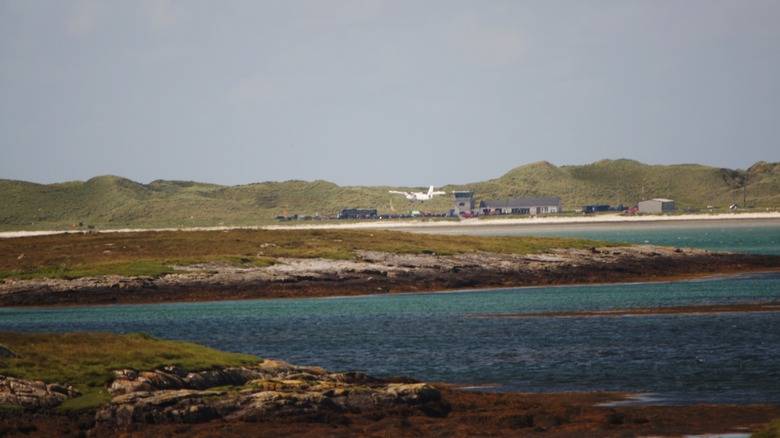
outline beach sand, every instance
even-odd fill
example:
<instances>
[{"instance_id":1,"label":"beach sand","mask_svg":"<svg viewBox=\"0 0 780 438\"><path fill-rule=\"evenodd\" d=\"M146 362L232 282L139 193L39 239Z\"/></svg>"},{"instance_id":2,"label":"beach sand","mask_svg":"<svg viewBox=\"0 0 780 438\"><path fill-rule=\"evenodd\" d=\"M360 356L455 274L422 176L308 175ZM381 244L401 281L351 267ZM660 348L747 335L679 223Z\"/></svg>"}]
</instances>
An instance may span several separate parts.
<instances>
[{"instance_id":1,"label":"beach sand","mask_svg":"<svg viewBox=\"0 0 780 438\"><path fill-rule=\"evenodd\" d=\"M621 213L574 216L556 216L552 215L540 217L522 216L497 217L465 219L458 221L448 221L421 219L415 220L380 220L339 224L328 222L320 224L307 222L303 224L292 225L296 228L309 229L321 229L340 228L402 230L407 231L430 230L437 233L445 229L461 230L471 228L482 229L496 227L546 227L552 229L570 229L574 227L611 227L618 224L622 226L631 225L643 228L669 226L700 226L706 224L732 224L736 226L771 224L780 224L780 212L764 212L703 214L661 215L626 215ZM289 229L290 225L274 225L261 228L268 229Z\"/></svg>"},{"instance_id":2,"label":"beach sand","mask_svg":"<svg viewBox=\"0 0 780 438\"><path fill-rule=\"evenodd\" d=\"M376 229L423 232L427 230L437 233L447 230L465 230L470 228L513 227L528 226L536 229L547 227L552 230L558 227L567 227L578 226L602 228L616 225L641 227L686 226L700 226L704 224L712 224L737 226L769 224L780 224L780 211L768 211L766 212L734 213L651 215L627 215L619 213L575 216L511 216L507 218L498 217L465 219L459 221L422 219L408 220L387 219L343 222L339 221L307 222L300 221L282 225L272 225L252 227L204 227L182 228L141 228L99 229L100 233L122 233L148 231L191 231L245 229L281 230L293 228L300 229ZM0 231L0 238L6 238L68 233L83 233L83 231L59 230L41 230L37 231Z\"/></svg>"},{"instance_id":3,"label":"beach sand","mask_svg":"<svg viewBox=\"0 0 780 438\"><path fill-rule=\"evenodd\" d=\"M338 221L325 221L321 222L303 221L274 225L251 227L208 227L137 229L100 229L99 232L186 231L249 229L283 230L288 229L377 229L416 232L449 233L462 233L470 229L487 230L491 228L512 227L528 227L538 231L551 231L585 227L601 228L617 226L643 228L721 226L755 226L780 225L780 211L763 212L700 214L662 215L625 215L620 213L576 216L547 216L541 217L519 216L465 219L460 221L420 219L410 220L374 220L342 222ZM83 233L83 230L41 230L37 231L14 231L0 232L0 238L9 238L68 233Z\"/></svg>"}]
</instances>

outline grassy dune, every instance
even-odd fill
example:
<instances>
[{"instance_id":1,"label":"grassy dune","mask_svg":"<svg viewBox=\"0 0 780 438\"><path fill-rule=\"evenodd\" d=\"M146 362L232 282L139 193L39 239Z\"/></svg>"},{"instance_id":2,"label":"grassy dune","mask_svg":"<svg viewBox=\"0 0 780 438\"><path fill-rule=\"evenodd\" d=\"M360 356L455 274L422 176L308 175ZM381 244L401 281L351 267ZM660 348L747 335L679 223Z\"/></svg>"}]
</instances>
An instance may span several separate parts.
<instances>
[{"instance_id":1,"label":"grassy dune","mask_svg":"<svg viewBox=\"0 0 780 438\"><path fill-rule=\"evenodd\" d=\"M374 208L381 214L406 213L412 209L445 214L454 206L451 195L439 196L423 204L411 202L400 196L387 193L389 189L421 191L428 187L342 187L326 181L308 181L263 182L238 186L225 186L187 181L155 181L143 184L115 176L100 176L89 180L46 185L0 179L0 230L70 229L73 224L94 225L100 228L181 228L215 226L254 226L274 223L274 217L285 212L307 216L334 216L344 208ZM559 167L547 162L534 163L515 168L498 178L486 181L447 185L436 189L447 191L468 190L474 191L477 203L481 200L556 196L561 198L564 211L575 211L584 205L603 204L631 206L642 200L659 197L675 199L678 209L716 207L727 209L729 205L746 203L762 208L780 208L780 163L758 162L747 170L731 170L691 164L664 166L648 165L630 160L603 160L588 165Z\"/></svg>"}]
</instances>

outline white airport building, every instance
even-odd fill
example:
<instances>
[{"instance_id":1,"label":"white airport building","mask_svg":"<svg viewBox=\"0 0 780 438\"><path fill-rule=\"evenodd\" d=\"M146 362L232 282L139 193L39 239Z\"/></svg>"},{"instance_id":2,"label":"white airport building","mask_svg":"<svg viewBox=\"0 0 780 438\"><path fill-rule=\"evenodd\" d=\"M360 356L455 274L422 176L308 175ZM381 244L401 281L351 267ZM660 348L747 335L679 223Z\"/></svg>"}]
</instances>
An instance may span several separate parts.
<instances>
[{"instance_id":1,"label":"white airport building","mask_svg":"<svg viewBox=\"0 0 780 438\"><path fill-rule=\"evenodd\" d=\"M556 213L562 212L560 197L546 197L544 198L516 198L501 200L488 200L480 202L479 207L480 213L486 215L509 214L519 214L532 215Z\"/></svg>"}]
</instances>

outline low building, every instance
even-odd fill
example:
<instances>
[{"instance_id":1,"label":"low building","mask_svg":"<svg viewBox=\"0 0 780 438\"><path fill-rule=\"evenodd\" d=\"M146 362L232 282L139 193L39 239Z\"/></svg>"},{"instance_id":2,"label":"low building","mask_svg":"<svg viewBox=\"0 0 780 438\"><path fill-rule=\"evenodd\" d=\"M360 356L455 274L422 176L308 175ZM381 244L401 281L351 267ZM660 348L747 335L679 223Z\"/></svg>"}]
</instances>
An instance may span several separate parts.
<instances>
[{"instance_id":1,"label":"low building","mask_svg":"<svg viewBox=\"0 0 780 438\"><path fill-rule=\"evenodd\" d=\"M559 197L544 197L546 198L514 199L480 201L479 210L484 214L490 215L501 214L519 214L532 215L556 213L561 212L561 201Z\"/></svg>"},{"instance_id":2,"label":"low building","mask_svg":"<svg viewBox=\"0 0 780 438\"><path fill-rule=\"evenodd\" d=\"M638 213L661 213L672 212L676 211L675 203L673 200L658 198L654 199L647 200L638 202Z\"/></svg>"}]
</instances>

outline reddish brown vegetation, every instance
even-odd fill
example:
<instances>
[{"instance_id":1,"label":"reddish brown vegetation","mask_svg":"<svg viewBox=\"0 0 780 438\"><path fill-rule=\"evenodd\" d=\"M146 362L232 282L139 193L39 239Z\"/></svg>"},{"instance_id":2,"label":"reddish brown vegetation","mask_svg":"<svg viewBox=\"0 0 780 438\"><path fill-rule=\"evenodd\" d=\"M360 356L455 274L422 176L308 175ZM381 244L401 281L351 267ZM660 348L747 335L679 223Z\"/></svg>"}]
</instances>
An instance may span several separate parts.
<instances>
[{"instance_id":1,"label":"reddish brown vegetation","mask_svg":"<svg viewBox=\"0 0 780 438\"><path fill-rule=\"evenodd\" d=\"M621 394L502 394L445 389L442 394L452 410L443 419L413 410L398 409L366 414L348 414L316 419L308 418L276 418L256 423L214 421L198 424L150 424L138 425L120 435L132 437L184 436L193 437L294 436L298 437L417 436L460 437L485 436L596 437L656 436L674 436L711 433L746 433L759 430L774 418L780 418L780 405L619 406L609 407L600 404L621 399ZM94 426L94 414L88 413L64 415L37 413L22 416L6 413L0 418L0 436L82 436ZM116 436L116 430L93 430L90 436Z\"/></svg>"}]
</instances>

